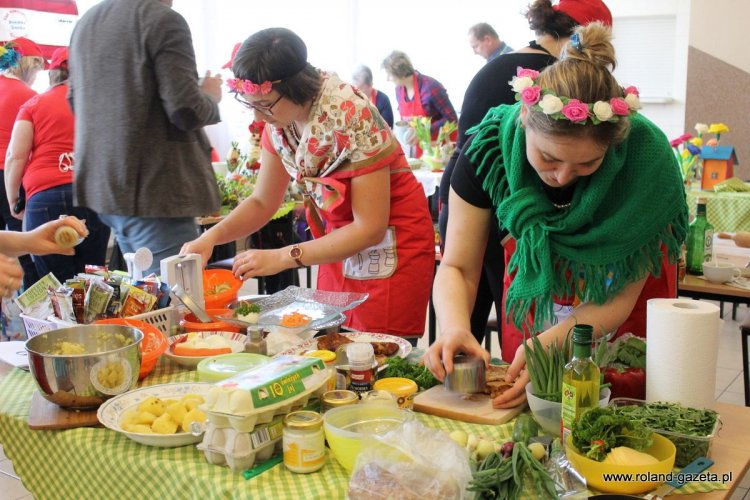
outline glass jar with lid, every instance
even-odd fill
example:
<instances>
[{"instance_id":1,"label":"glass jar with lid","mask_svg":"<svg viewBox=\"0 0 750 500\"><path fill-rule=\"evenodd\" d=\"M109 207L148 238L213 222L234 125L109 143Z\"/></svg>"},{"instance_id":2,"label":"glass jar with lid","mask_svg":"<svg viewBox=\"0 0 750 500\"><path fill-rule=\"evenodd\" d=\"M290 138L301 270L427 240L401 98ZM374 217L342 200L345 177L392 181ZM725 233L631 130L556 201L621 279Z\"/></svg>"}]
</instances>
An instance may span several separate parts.
<instances>
[{"instance_id":1,"label":"glass jar with lid","mask_svg":"<svg viewBox=\"0 0 750 500\"><path fill-rule=\"evenodd\" d=\"M283 440L283 463L290 471L298 473L308 473L318 471L325 463L325 439L323 427L323 418L319 413L311 411L297 411L288 414L284 419Z\"/></svg>"}]
</instances>

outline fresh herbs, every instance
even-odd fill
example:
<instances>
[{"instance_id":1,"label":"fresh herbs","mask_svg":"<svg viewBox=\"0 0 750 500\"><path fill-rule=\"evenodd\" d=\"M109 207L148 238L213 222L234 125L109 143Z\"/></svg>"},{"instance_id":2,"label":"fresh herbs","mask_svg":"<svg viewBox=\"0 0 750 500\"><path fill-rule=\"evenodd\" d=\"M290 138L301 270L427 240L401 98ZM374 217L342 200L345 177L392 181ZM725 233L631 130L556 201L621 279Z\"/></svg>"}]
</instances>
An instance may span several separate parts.
<instances>
[{"instance_id":1,"label":"fresh herbs","mask_svg":"<svg viewBox=\"0 0 750 500\"><path fill-rule=\"evenodd\" d=\"M597 461L602 461L613 448L621 446L626 446L642 452L653 444L652 431L642 423L634 420L622 413L615 407L603 407L598 407L587 410L574 425L572 431L572 442L576 449L587 457Z\"/></svg>"},{"instance_id":2,"label":"fresh herbs","mask_svg":"<svg viewBox=\"0 0 750 500\"><path fill-rule=\"evenodd\" d=\"M468 490L475 492L475 499L515 499L520 497L524 481L528 479L540 498L558 498L554 482L544 467L532 454L528 447L522 443L511 443L503 445L506 450L505 454L501 452L492 452L482 461L469 484ZM511 448L512 452L508 453Z\"/></svg>"},{"instance_id":3,"label":"fresh herbs","mask_svg":"<svg viewBox=\"0 0 750 500\"><path fill-rule=\"evenodd\" d=\"M412 380L417 384L419 388L425 390L440 384L440 381L436 379L428 369L421 363L412 363L397 356L389 358L387 367L381 377L400 377Z\"/></svg>"},{"instance_id":4,"label":"fresh herbs","mask_svg":"<svg viewBox=\"0 0 750 500\"><path fill-rule=\"evenodd\" d=\"M242 316L246 316L253 313L260 313L260 306L254 303L249 302L245 301L241 301L238 305L234 310L234 316L237 317Z\"/></svg>"},{"instance_id":5,"label":"fresh herbs","mask_svg":"<svg viewBox=\"0 0 750 500\"><path fill-rule=\"evenodd\" d=\"M675 465L679 467L683 467L699 457L708 455L710 441L708 437L712 435L719 415L711 409L697 409L684 407L676 403L662 402L650 402L642 405L628 405L615 407L618 413L628 419L639 423L658 433L666 431L663 435L674 443L677 449ZM705 439L694 439L696 437Z\"/></svg>"},{"instance_id":6,"label":"fresh herbs","mask_svg":"<svg viewBox=\"0 0 750 500\"><path fill-rule=\"evenodd\" d=\"M525 342L524 347L528 373L531 380L534 395L545 400L556 402L562 402L562 381L564 368L569 359L570 347L570 335L567 336L562 346L558 346L556 343L550 344L546 349L536 335L531 338L532 347Z\"/></svg>"}]
</instances>

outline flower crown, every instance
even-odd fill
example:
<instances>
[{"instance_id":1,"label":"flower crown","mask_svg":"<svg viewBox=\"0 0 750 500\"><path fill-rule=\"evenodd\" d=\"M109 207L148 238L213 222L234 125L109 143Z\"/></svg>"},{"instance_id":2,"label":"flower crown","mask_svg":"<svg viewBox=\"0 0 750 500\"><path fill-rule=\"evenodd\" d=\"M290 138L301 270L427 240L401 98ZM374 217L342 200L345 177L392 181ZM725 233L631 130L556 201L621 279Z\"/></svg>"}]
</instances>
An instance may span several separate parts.
<instances>
[{"instance_id":1,"label":"flower crown","mask_svg":"<svg viewBox=\"0 0 750 500\"><path fill-rule=\"evenodd\" d=\"M577 99L557 95L550 89L543 89L535 83L540 73L534 70L518 67L517 74L509 83L515 92L515 101L520 101L535 111L539 111L556 120L567 120L584 126L589 118L594 125L604 122L617 122L620 118L636 114L637 110L641 108L638 90L633 85L622 89L624 97L614 97L608 101L598 101L594 103L584 103Z\"/></svg>"},{"instance_id":2,"label":"flower crown","mask_svg":"<svg viewBox=\"0 0 750 500\"><path fill-rule=\"evenodd\" d=\"M264 95L271 92L273 84L281 82L281 80L269 81L265 81L261 83L255 83L249 80L237 79L228 79L227 84L230 90L244 94L257 95Z\"/></svg>"},{"instance_id":3,"label":"flower crown","mask_svg":"<svg viewBox=\"0 0 750 500\"><path fill-rule=\"evenodd\" d=\"M11 42L4 45L0 44L0 71L3 71L13 67L17 66L21 58L20 53L13 47L13 43Z\"/></svg>"}]
</instances>

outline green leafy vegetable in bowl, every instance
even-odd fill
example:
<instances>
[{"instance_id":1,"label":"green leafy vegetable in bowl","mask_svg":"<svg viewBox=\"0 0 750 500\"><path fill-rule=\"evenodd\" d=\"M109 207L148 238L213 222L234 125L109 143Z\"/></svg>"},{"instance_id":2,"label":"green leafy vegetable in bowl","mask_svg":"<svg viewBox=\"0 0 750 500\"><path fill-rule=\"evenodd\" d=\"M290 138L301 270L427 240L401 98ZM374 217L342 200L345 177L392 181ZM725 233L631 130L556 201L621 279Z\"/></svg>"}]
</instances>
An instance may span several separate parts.
<instances>
[{"instance_id":1,"label":"green leafy vegetable in bowl","mask_svg":"<svg viewBox=\"0 0 750 500\"><path fill-rule=\"evenodd\" d=\"M640 451L647 449L653 444L652 436L653 431L640 422L633 420L626 415L621 413L613 406L592 408L586 411L574 425L572 431L572 443L580 453L593 460L602 461L613 448L624 446Z\"/></svg>"}]
</instances>

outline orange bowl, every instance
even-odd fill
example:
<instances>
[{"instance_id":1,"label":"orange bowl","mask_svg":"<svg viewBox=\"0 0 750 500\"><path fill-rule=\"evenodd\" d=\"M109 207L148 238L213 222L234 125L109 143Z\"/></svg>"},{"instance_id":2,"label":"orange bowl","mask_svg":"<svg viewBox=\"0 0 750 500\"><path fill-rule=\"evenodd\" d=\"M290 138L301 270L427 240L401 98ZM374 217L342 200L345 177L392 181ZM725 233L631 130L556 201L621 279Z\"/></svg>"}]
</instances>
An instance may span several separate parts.
<instances>
[{"instance_id":1,"label":"orange bowl","mask_svg":"<svg viewBox=\"0 0 750 500\"><path fill-rule=\"evenodd\" d=\"M215 331L220 331L237 333L241 333L241 327L235 324L219 320L214 321L207 323L201 323L192 313L188 313L180 322L180 325L184 328L186 332ZM222 308L215 308L213 309L207 309L207 313L215 319L217 315L232 315L232 309Z\"/></svg>"},{"instance_id":2,"label":"orange bowl","mask_svg":"<svg viewBox=\"0 0 750 500\"><path fill-rule=\"evenodd\" d=\"M95 321L95 324L110 324L134 327L142 331L144 335L143 340L140 345L140 350L142 358L139 374L139 380L143 379L154 369L159 358L166 351L168 344L167 339L159 329L152 325L146 322L138 320L126 318L109 318Z\"/></svg>"},{"instance_id":3,"label":"orange bowl","mask_svg":"<svg viewBox=\"0 0 750 500\"><path fill-rule=\"evenodd\" d=\"M239 290L242 286L243 282L235 277L230 270L222 269L207 269L203 271L203 284L205 308L224 308L230 303L236 300Z\"/></svg>"}]
</instances>

